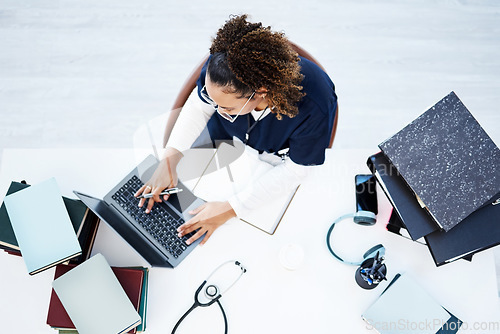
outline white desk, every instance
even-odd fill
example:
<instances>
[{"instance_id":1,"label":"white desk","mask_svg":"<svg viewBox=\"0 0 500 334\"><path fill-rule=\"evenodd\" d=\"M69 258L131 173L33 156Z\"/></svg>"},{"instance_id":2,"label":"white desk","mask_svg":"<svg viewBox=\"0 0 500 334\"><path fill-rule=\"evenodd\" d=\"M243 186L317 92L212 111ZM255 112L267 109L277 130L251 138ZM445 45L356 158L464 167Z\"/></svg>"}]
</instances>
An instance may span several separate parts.
<instances>
[{"instance_id":1,"label":"white desk","mask_svg":"<svg viewBox=\"0 0 500 334\"><path fill-rule=\"evenodd\" d=\"M239 259L248 269L248 273L220 300L226 309L230 333L372 333L359 315L377 298L388 282L370 291L359 288L354 281L355 268L338 263L328 252L325 243L326 232L332 220L340 214L352 212L354 208L354 174L368 172L365 162L371 152L358 150L335 150L327 152L327 162L313 173L302 186L274 236L269 236L237 220L233 220L220 227L206 245L195 249L176 269L154 268L150 271L149 297L146 332L151 334L170 333L176 321L192 303L195 290L216 266L229 259ZM384 226L388 218L388 203L380 193L378 223L373 227L360 227L346 221L334 231L334 242L344 250L345 255L359 256L373 244L382 243L386 246L389 281L398 272L411 274L438 301L467 324L469 329L463 333L498 333L500 329L473 331L474 323L500 322L500 307L497 295L494 262L492 252L488 251L475 255L472 263L461 260L437 269L426 247L386 232ZM74 197L72 193L74 189L96 196L102 196L138 163L141 157L135 157L134 151L103 149L50 150L6 149L3 153L0 175L0 190L2 199L11 180L25 180L33 184L52 176L56 177L63 195ZM3 333L55 333L45 322L54 268L30 277L21 258L0 252L0 293L2 297L0 312ZM101 252L113 266L148 265L145 261L105 224L101 224L93 253ZM223 332L223 324L217 306L209 308L195 311L179 329L178 333L194 333L209 328L208 333ZM280 263L278 256L281 247L290 243L301 244L305 254L303 265L295 271L286 270Z\"/></svg>"}]
</instances>

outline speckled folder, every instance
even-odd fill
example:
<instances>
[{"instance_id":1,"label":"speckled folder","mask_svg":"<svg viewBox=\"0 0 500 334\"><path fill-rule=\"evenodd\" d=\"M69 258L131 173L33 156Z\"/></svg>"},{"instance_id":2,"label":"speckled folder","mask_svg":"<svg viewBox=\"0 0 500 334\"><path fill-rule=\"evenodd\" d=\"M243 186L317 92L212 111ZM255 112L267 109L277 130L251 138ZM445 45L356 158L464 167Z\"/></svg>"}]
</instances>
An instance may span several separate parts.
<instances>
[{"instance_id":1,"label":"speckled folder","mask_svg":"<svg viewBox=\"0 0 500 334\"><path fill-rule=\"evenodd\" d=\"M452 92L396 134L379 145L379 147L398 170L414 193L419 196L437 223L443 230L448 231L458 224L467 216L489 201L492 197L500 191L500 150L482 128L454 92Z\"/></svg>"}]
</instances>

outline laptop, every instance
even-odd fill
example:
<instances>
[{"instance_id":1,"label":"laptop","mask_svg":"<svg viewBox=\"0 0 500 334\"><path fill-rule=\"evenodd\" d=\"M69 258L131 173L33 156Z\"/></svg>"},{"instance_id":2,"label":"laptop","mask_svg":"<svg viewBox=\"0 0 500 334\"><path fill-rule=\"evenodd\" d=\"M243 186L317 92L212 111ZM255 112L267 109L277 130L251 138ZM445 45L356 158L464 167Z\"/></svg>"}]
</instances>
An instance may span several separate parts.
<instances>
[{"instance_id":1,"label":"laptop","mask_svg":"<svg viewBox=\"0 0 500 334\"><path fill-rule=\"evenodd\" d=\"M122 237L126 241L153 267L175 267L201 242L203 236L188 246L186 242L194 233L188 234L181 238L177 236L177 228L193 216L187 213L201 205L205 202L194 195L183 183L179 181L177 187L183 190L179 193L170 195L169 199L160 203L156 203L149 214L145 214L145 207L141 208L137 207L139 200L133 196L141 186L150 179L159 163L153 155L149 155L105 196L101 199L76 191L73 191L77 197Z\"/></svg>"}]
</instances>

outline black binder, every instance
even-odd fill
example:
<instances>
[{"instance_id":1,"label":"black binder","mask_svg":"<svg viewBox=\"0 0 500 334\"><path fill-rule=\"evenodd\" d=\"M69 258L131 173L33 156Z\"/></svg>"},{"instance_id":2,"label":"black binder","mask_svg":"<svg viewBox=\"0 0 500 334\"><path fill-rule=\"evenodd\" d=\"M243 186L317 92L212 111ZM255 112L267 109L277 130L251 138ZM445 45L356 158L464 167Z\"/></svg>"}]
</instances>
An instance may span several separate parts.
<instances>
[{"instance_id":1,"label":"black binder","mask_svg":"<svg viewBox=\"0 0 500 334\"><path fill-rule=\"evenodd\" d=\"M448 231L460 224L464 219L486 203L490 203L492 198L500 189L500 150L453 91L393 136L381 143L379 147L389 159L415 194L417 194L439 227Z\"/></svg>"},{"instance_id":2,"label":"black binder","mask_svg":"<svg viewBox=\"0 0 500 334\"><path fill-rule=\"evenodd\" d=\"M404 183L397 171L390 171L393 167L381 151L369 157L367 163L371 170L384 185L380 185L395 208L399 204L398 216L402 222L398 222L394 227L406 228L414 241L417 234L424 238L437 267L460 259L471 260L474 254L500 244L500 192L495 195L490 203L481 207L463 220L459 225L447 232L437 229L431 217L421 208L412 192ZM434 228L433 232L430 227Z\"/></svg>"},{"instance_id":3,"label":"black binder","mask_svg":"<svg viewBox=\"0 0 500 334\"><path fill-rule=\"evenodd\" d=\"M369 157L367 164L392 204L407 230L413 240L419 239L439 229L429 214L418 203L415 196L402 177L386 156L381 152Z\"/></svg>"},{"instance_id":4,"label":"black binder","mask_svg":"<svg viewBox=\"0 0 500 334\"><path fill-rule=\"evenodd\" d=\"M437 266L439 266L476 253L500 244L500 204L489 204L474 212L463 220L460 224L448 232L440 231L433 232L425 237L428 247ZM500 198L500 192L495 196L496 202L493 203L498 203Z\"/></svg>"}]
</instances>

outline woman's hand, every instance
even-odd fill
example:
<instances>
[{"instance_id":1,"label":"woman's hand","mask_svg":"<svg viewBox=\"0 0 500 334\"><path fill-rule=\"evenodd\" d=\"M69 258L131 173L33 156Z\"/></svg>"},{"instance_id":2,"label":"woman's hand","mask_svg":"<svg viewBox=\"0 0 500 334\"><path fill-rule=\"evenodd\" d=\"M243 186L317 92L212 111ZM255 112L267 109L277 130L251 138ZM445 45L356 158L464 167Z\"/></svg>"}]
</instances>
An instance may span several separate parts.
<instances>
[{"instance_id":1,"label":"woman's hand","mask_svg":"<svg viewBox=\"0 0 500 334\"><path fill-rule=\"evenodd\" d=\"M192 237L188 239L187 244L190 244L205 234L205 236L200 245L206 244L206 242L217 228L223 224L228 220L237 216L230 204L227 202L208 202L188 213L195 216L186 222L177 229L179 238L194 231L198 230Z\"/></svg>"},{"instance_id":2,"label":"woman's hand","mask_svg":"<svg viewBox=\"0 0 500 334\"><path fill-rule=\"evenodd\" d=\"M149 199L147 204L146 213L150 212L155 202L161 202L160 196L159 194L166 189L177 186L178 180L176 169L177 165L182 157L182 154L178 151L172 148L167 148L165 152L164 157L160 162L151 179L144 184L134 195L136 197L142 194L142 195L152 193L153 197ZM139 202L139 207L143 207L147 199L141 198ZM170 195L164 195L162 200L167 200Z\"/></svg>"}]
</instances>

